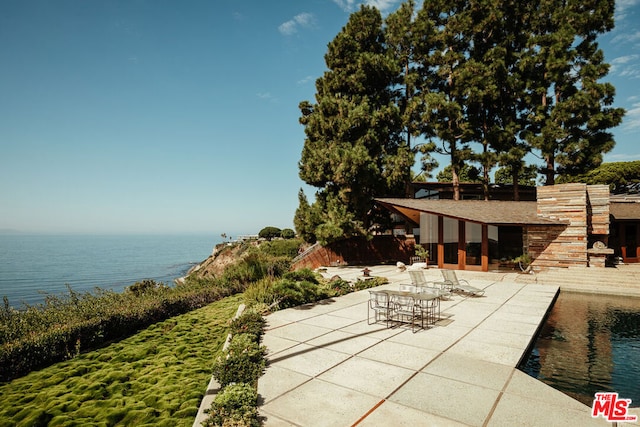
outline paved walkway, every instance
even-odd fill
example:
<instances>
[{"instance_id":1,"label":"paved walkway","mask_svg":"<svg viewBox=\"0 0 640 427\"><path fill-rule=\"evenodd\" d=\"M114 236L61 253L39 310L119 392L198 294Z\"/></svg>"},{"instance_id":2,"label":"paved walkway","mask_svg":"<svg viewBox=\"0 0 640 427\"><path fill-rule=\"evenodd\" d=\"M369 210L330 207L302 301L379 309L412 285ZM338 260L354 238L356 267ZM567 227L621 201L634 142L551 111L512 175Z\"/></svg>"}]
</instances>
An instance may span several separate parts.
<instances>
[{"instance_id":1,"label":"paved walkway","mask_svg":"<svg viewBox=\"0 0 640 427\"><path fill-rule=\"evenodd\" d=\"M425 426L586 426L611 425L602 419L591 419L590 408L515 369L558 291L558 286L518 283L504 275L473 275L473 285L486 289L485 296L477 298L456 296L440 305L443 319L431 328L412 333L410 329L401 327L387 329L384 324L367 325L368 291L361 291L314 305L278 311L268 316L264 344L268 347L270 366L259 380L258 391L262 401L260 412L266 418L264 426L395 426L400 425ZM371 267L372 274L389 278L391 283L378 289L397 289L398 283L409 283L407 272L398 272L395 266ZM330 268L325 276L339 275L347 280L362 275L359 268ZM432 280L440 278L438 270L425 270Z\"/></svg>"}]
</instances>

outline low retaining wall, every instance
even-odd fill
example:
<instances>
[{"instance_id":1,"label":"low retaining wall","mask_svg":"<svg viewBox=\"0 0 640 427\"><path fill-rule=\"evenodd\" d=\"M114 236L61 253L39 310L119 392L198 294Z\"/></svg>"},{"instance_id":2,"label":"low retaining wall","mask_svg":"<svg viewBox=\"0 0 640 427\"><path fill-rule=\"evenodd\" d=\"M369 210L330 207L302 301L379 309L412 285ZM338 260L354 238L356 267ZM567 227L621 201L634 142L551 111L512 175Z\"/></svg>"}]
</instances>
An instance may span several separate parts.
<instances>
[{"instance_id":1,"label":"low retaining wall","mask_svg":"<svg viewBox=\"0 0 640 427\"><path fill-rule=\"evenodd\" d=\"M306 268L315 269L321 266L356 265L366 265L394 263L398 261L408 264L415 251L415 239L411 236L401 236L381 235L368 239L360 236L323 246L318 246L293 264L292 269Z\"/></svg>"}]
</instances>

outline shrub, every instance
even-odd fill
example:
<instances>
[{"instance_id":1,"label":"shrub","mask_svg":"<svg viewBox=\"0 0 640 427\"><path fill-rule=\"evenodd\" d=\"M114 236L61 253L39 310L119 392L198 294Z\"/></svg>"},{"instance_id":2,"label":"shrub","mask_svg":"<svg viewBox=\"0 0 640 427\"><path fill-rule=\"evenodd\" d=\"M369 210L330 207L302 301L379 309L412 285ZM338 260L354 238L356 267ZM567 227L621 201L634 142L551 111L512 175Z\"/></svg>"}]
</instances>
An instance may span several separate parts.
<instances>
[{"instance_id":1,"label":"shrub","mask_svg":"<svg viewBox=\"0 0 640 427\"><path fill-rule=\"evenodd\" d=\"M53 363L74 357L81 352L97 347L107 342L124 338L151 324L201 307L230 294L229 290L221 288L216 282L210 283L193 282L175 288L159 287L146 283L141 288L157 288L151 292L126 292L119 294L109 291L97 290L95 294L75 292L69 289L69 295L47 296L44 303L21 311L13 310L6 303L0 314L0 381L7 381Z\"/></svg>"},{"instance_id":2,"label":"shrub","mask_svg":"<svg viewBox=\"0 0 640 427\"><path fill-rule=\"evenodd\" d=\"M273 286L275 279L271 277L266 277L266 278L250 284L244 292L244 303L249 307L254 307L255 305L264 304L271 307L277 300L277 296L274 291Z\"/></svg>"},{"instance_id":3,"label":"shrub","mask_svg":"<svg viewBox=\"0 0 640 427\"><path fill-rule=\"evenodd\" d=\"M266 242L261 243L259 247L260 251L265 254L277 257L283 256L288 257L292 259L298 255L300 246L304 243L301 239L290 239L288 240L277 240Z\"/></svg>"},{"instance_id":4,"label":"shrub","mask_svg":"<svg viewBox=\"0 0 640 427\"><path fill-rule=\"evenodd\" d=\"M279 308L285 308L292 307L320 300L329 297L328 293L322 289L315 283L308 281L300 281L300 282L284 278L274 284L274 291L278 298L279 302Z\"/></svg>"},{"instance_id":5,"label":"shrub","mask_svg":"<svg viewBox=\"0 0 640 427\"><path fill-rule=\"evenodd\" d=\"M208 427L223 426L252 427L259 427L261 424L258 414L257 407L257 392L251 385L244 383L239 383L226 386L215 398L208 412L210 417L201 425Z\"/></svg>"},{"instance_id":6,"label":"shrub","mask_svg":"<svg viewBox=\"0 0 640 427\"><path fill-rule=\"evenodd\" d=\"M289 228L284 228L286 229L282 229L281 233L281 237L284 239L293 239L295 236L295 231Z\"/></svg>"},{"instance_id":7,"label":"shrub","mask_svg":"<svg viewBox=\"0 0 640 427\"><path fill-rule=\"evenodd\" d=\"M259 345L251 334L240 334L232 337L231 341L227 350L218 355L213 367L213 375L222 387L229 384L241 382L251 384L255 384L260 375L263 373L266 365L265 357L266 353L266 347Z\"/></svg>"},{"instance_id":8,"label":"shrub","mask_svg":"<svg viewBox=\"0 0 640 427\"><path fill-rule=\"evenodd\" d=\"M380 286L388 283L388 279L384 277L376 277L366 280L357 280L354 285L353 290L357 291L374 287Z\"/></svg>"},{"instance_id":9,"label":"shrub","mask_svg":"<svg viewBox=\"0 0 640 427\"><path fill-rule=\"evenodd\" d=\"M274 238L282 236L281 235L281 229L271 226L267 226L260 230L258 236L265 239L270 240Z\"/></svg>"},{"instance_id":10,"label":"shrub","mask_svg":"<svg viewBox=\"0 0 640 427\"><path fill-rule=\"evenodd\" d=\"M318 276L311 269L307 268L302 268L304 269L300 269L288 272L283 275L283 278L292 280L297 281L306 281L317 284L319 283Z\"/></svg>"},{"instance_id":11,"label":"shrub","mask_svg":"<svg viewBox=\"0 0 640 427\"><path fill-rule=\"evenodd\" d=\"M291 258L284 256L280 257L269 257L266 261L266 266L267 274L271 277L279 277L289 271L291 266Z\"/></svg>"},{"instance_id":12,"label":"shrub","mask_svg":"<svg viewBox=\"0 0 640 427\"><path fill-rule=\"evenodd\" d=\"M151 293L160 290L165 290L170 288L163 283L159 283L154 280L150 279L144 279L143 281L137 282L130 286L126 288L126 292L129 292L137 296L143 295L147 293Z\"/></svg>"},{"instance_id":13,"label":"shrub","mask_svg":"<svg viewBox=\"0 0 640 427\"><path fill-rule=\"evenodd\" d=\"M221 278L222 285L236 292L242 292L250 283L261 279L267 275L267 267L264 256L256 252L252 252L242 259L226 268Z\"/></svg>"},{"instance_id":14,"label":"shrub","mask_svg":"<svg viewBox=\"0 0 640 427\"><path fill-rule=\"evenodd\" d=\"M329 282L324 286L328 289L331 296L340 296L344 295L353 291L352 285L347 281L343 279L336 279Z\"/></svg>"},{"instance_id":15,"label":"shrub","mask_svg":"<svg viewBox=\"0 0 640 427\"><path fill-rule=\"evenodd\" d=\"M250 334L255 342L259 342L264 330L265 320L260 313L250 311L245 311L241 316L231 321L230 332L233 336L243 334Z\"/></svg>"}]
</instances>

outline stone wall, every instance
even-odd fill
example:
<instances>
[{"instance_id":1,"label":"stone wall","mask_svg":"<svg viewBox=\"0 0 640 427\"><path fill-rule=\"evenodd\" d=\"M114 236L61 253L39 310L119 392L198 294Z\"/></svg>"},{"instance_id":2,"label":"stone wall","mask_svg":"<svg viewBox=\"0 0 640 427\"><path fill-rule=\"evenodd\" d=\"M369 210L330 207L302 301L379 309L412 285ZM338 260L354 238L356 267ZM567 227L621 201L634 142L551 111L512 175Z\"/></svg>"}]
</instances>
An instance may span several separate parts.
<instances>
[{"instance_id":1,"label":"stone wall","mask_svg":"<svg viewBox=\"0 0 640 427\"><path fill-rule=\"evenodd\" d=\"M537 188L537 212L539 216L568 223L564 228L554 227L528 227L529 246L534 248L536 253L530 253L535 260L533 264L534 267L558 267L587 266L588 261L587 252L587 227L588 223L587 206L587 185L579 183L541 187Z\"/></svg>"},{"instance_id":2,"label":"stone wall","mask_svg":"<svg viewBox=\"0 0 640 427\"><path fill-rule=\"evenodd\" d=\"M602 236L606 243L606 238L609 234L610 210L609 208L610 204L609 187L606 185L589 185L587 188L587 211L588 217L587 228L588 234L593 235Z\"/></svg>"}]
</instances>

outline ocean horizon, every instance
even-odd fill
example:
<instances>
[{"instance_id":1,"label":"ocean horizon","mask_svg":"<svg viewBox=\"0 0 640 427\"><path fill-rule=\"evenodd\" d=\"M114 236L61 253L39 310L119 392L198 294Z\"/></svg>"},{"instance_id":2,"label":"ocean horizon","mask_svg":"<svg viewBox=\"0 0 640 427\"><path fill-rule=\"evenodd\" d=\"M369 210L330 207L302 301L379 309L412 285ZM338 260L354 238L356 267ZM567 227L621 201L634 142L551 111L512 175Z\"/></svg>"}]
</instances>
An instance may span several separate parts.
<instances>
[{"instance_id":1,"label":"ocean horizon","mask_svg":"<svg viewBox=\"0 0 640 427\"><path fill-rule=\"evenodd\" d=\"M7 297L11 306L15 308L23 308L24 304L33 305L42 303L47 295L68 294L67 285L75 292L93 291L97 288L119 292L140 280L150 279L173 286L176 279L185 275L190 268L206 259L223 239L217 234L144 234L136 235L50 234L0 233L0 297Z\"/></svg>"}]
</instances>

